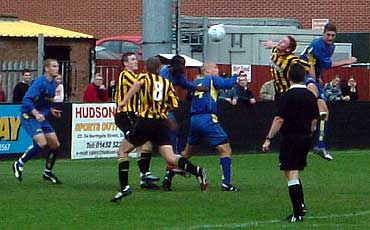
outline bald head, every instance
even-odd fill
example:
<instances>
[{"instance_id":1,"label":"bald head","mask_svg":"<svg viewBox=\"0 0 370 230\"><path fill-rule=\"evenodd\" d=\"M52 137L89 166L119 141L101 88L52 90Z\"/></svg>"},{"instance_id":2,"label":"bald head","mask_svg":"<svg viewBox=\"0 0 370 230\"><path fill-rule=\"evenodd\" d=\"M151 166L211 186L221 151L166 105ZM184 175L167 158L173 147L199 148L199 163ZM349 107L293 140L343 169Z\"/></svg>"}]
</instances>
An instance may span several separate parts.
<instances>
[{"instance_id":1,"label":"bald head","mask_svg":"<svg viewBox=\"0 0 370 230\"><path fill-rule=\"evenodd\" d=\"M206 75L219 76L219 71L217 66L215 62L208 61L204 63L201 69L202 73L202 74L206 76Z\"/></svg>"}]
</instances>

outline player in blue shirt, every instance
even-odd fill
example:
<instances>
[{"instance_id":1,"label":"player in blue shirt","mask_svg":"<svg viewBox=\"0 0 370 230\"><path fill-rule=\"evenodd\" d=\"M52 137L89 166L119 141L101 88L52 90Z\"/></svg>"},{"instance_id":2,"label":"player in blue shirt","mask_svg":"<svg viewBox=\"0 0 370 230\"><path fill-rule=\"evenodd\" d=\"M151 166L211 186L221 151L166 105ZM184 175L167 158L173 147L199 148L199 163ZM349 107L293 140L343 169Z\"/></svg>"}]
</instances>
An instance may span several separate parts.
<instances>
[{"instance_id":1,"label":"player in blue shirt","mask_svg":"<svg viewBox=\"0 0 370 230\"><path fill-rule=\"evenodd\" d=\"M306 82L307 87L318 99L318 104L320 112L320 119L317 123L317 136L316 134L317 142L316 140L317 145L315 148L315 152L323 158L327 160L332 160L333 158L326 150L326 144L325 140L327 129L327 124L329 112L326 103L326 98L324 94L323 86L322 81L322 77L325 70L334 67L353 64L358 60L354 57L351 57L347 59L338 61L332 61L332 56L334 52L335 48L334 41L337 31L336 26L331 23L327 23L324 28L323 36L319 38L313 39L311 43L302 53L301 58L307 60L310 64L314 66L314 76L307 76L305 84Z\"/></svg>"},{"instance_id":2,"label":"player in blue shirt","mask_svg":"<svg viewBox=\"0 0 370 230\"><path fill-rule=\"evenodd\" d=\"M222 191L237 191L237 188L231 184L231 156L232 152L227 135L219 123L216 113L217 113L217 99L220 89L230 89L237 83L237 73L230 78L226 79L219 76L219 71L217 65L212 62L206 62L202 68L203 76L198 78L193 82L198 86L206 87L209 91L201 91L195 90L192 98L191 111L191 122L188 142L182 154L185 158L190 158L194 145L199 145L201 137L206 137L211 145L215 147L220 154L221 157L220 162L222 169ZM166 190L171 191L171 178L165 177L163 185Z\"/></svg>"},{"instance_id":3,"label":"player in blue shirt","mask_svg":"<svg viewBox=\"0 0 370 230\"><path fill-rule=\"evenodd\" d=\"M43 178L50 181L54 184L61 184L61 182L52 172L53 167L56 159L56 153L58 152L60 144L53 128L49 122L45 117L50 112L56 117L61 117L61 111L56 109L52 108L52 104L55 94L56 84L55 77L58 75L59 67L57 60L53 59L46 59L44 62L44 74L33 81L22 101L21 112L22 114L21 119L21 123L25 130L33 139L33 144L18 160L13 163L13 169L15 177L20 181L22 180L23 165L37 153L47 148L47 153L45 169L43 174Z\"/></svg>"},{"instance_id":4,"label":"player in blue shirt","mask_svg":"<svg viewBox=\"0 0 370 230\"><path fill-rule=\"evenodd\" d=\"M208 90L205 87L197 86L194 83L187 80L184 73L185 71L185 65L186 61L181 55L176 55L171 58L170 65L166 65L161 68L160 73L161 76L169 80L174 86L178 86L184 89L192 91L196 89L202 91ZM172 146L176 154L180 154L184 147L185 140L185 136L180 133L178 129L179 126L177 122L173 112L170 111L167 118L170 129L170 133L169 134ZM175 167L173 165L167 164L165 178L172 178L176 172L184 176L188 176L183 170L179 170Z\"/></svg>"}]
</instances>

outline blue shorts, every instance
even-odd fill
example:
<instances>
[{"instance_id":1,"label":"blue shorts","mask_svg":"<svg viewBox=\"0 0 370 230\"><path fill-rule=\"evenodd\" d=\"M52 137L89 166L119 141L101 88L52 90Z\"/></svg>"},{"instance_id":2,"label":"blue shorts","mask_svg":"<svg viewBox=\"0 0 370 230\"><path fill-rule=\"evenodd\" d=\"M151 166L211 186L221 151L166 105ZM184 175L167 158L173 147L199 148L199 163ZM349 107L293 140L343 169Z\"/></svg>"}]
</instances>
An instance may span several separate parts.
<instances>
[{"instance_id":1,"label":"blue shorts","mask_svg":"<svg viewBox=\"0 0 370 230\"><path fill-rule=\"evenodd\" d=\"M227 135L217 120L217 116L210 114L199 114L195 115L192 115L191 118L190 130L188 140L189 145L198 145L203 137L207 138L209 144L214 147L229 142Z\"/></svg>"},{"instance_id":2,"label":"blue shorts","mask_svg":"<svg viewBox=\"0 0 370 230\"><path fill-rule=\"evenodd\" d=\"M174 113L172 112L168 112L167 117L167 119L175 119Z\"/></svg>"},{"instance_id":3,"label":"blue shorts","mask_svg":"<svg viewBox=\"0 0 370 230\"><path fill-rule=\"evenodd\" d=\"M305 80L305 82L304 82L307 87L310 83L316 84L314 85L317 87L318 91L318 99L320 99L320 98L326 101L327 99L325 94L324 89L321 83L317 81L314 80L310 75L306 75Z\"/></svg>"},{"instance_id":4,"label":"blue shorts","mask_svg":"<svg viewBox=\"0 0 370 230\"><path fill-rule=\"evenodd\" d=\"M37 121L35 117L30 115L26 113L22 113L21 120L21 124L28 134L32 137L33 137L38 134L42 134L53 133L55 132L49 121L45 120L41 122Z\"/></svg>"}]
</instances>

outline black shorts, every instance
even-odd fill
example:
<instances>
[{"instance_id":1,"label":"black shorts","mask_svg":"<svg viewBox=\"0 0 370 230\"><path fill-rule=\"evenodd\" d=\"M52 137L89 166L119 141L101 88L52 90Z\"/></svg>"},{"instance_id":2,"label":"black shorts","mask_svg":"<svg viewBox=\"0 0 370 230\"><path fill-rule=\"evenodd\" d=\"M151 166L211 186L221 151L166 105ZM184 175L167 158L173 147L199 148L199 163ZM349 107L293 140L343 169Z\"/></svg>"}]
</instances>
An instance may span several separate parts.
<instances>
[{"instance_id":1,"label":"black shorts","mask_svg":"<svg viewBox=\"0 0 370 230\"><path fill-rule=\"evenodd\" d=\"M142 146L145 142L149 141L154 144L159 145L172 145L169 136L169 132L168 121L165 119L152 119L138 118L136 125L131 133L127 136L128 141L136 146Z\"/></svg>"},{"instance_id":2,"label":"black shorts","mask_svg":"<svg viewBox=\"0 0 370 230\"><path fill-rule=\"evenodd\" d=\"M135 126L137 119L137 117L134 112L119 112L121 113L117 113L114 118L116 126L125 134L125 136L132 132Z\"/></svg>"},{"instance_id":3,"label":"black shorts","mask_svg":"<svg viewBox=\"0 0 370 230\"><path fill-rule=\"evenodd\" d=\"M303 170L307 164L307 156L311 146L312 142L312 137L309 135L302 136L296 135L298 136L282 137L280 148L279 161L281 170Z\"/></svg>"}]
</instances>

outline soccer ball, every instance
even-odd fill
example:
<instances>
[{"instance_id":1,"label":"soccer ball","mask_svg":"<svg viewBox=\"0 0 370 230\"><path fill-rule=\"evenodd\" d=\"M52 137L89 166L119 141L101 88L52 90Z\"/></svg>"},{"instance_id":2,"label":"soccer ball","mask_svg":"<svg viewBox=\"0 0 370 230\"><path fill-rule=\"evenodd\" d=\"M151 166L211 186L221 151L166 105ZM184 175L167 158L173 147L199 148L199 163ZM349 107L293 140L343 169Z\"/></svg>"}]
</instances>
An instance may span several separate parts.
<instances>
[{"instance_id":1,"label":"soccer ball","mask_svg":"<svg viewBox=\"0 0 370 230\"><path fill-rule=\"evenodd\" d=\"M219 25L214 25L209 28L208 30L208 34L210 38L213 42L218 42L222 41L225 37L226 33L223 24L217 24Z\"/></svg>"}]
</instances>

